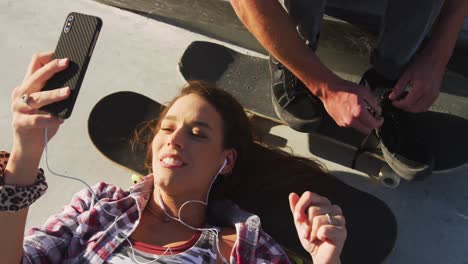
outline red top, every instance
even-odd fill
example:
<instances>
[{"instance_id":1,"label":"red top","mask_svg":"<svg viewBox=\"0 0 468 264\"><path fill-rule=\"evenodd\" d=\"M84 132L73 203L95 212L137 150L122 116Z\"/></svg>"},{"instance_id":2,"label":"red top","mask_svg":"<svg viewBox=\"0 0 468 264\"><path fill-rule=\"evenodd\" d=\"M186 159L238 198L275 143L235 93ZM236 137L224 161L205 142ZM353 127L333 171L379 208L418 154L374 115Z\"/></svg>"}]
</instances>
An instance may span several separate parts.
<instances>
[{"instance_id":1,"label":"red top","mask_svg":"<svg viewBox=\"0 0 468 264\"><path fill-rule=\"evenodd\" d=\"M131 240L132 246L136 249L143 252L151 254L160 255L164 254L166 252L167 254L167 247L156 246L142 242L138 241ZM199 239L202 233L203 232L199 231L194 234L190 240L183 244L175 247L171 247L171 251L175 254L184 252L186 251L196 244L196 243Z\"/></svg>"}]
</instances>

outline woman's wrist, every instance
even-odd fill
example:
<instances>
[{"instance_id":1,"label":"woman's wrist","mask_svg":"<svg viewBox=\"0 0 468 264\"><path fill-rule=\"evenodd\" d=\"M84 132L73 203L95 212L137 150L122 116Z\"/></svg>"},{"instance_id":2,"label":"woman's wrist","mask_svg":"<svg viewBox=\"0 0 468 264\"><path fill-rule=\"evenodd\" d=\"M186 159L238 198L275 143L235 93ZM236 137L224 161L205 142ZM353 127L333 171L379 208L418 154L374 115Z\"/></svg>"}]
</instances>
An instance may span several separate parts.
<instances>
[{"instance_id":1,"label":"woman's wrist","mask_svg":"<svg viewBox=\"0 0 468 264\"><path fill-rule=\"evenodd\" d=\"M42 153L45 147L45 145L43 137L39 140L36 139L38 135L20 135L16 133L15 133L13 137L13 143L12 154L14 150L16 153L20 153L27 156L38 156L42 155ZM33 140L30 139L35 139Z\"/></svg>"},{"instance_id":2,"label":"woman's wrist","mask_svg":"<svg viewBox=\"0 0 468 264\"><path fill-rule=\"evenodd\" d=\"M16 148L14 147L11 153L3 175L4 175L4 184L8 185L21 186L30 186L35 182L40 161L42 153L20 149L16 145Z\"/></svg>"},{"instance_id":3,"label":"woman's wrist","mask_svg":"<svg viewBox=\"0 0 468 264\"><path fill-rule=\"evenodd\" d=\"M335 257L332 259L325 262L318 260L314 259L314 256L311 254L310 253L312 261L315 264L340 264L342 263L341 260L340 256Z\"/></svg>"},{"instance_id":4,"label":"woman's wrist","mask_svg":"<svg viewBox=\"0 0 468 264\"><path fill-rule=\"evenodd\" d=\"M36 176L31 184L25 177L20 176L30 172L21 171L22 167L20 161L20 169L16 170L15 165L18 165L15 157L4 151L0 151L0 195L2 198L0 205L0 211L18 211L28 207L46 192L48 187L42 169L35 170L35 173L27 174Z\"/></svg>"}]
</instances>

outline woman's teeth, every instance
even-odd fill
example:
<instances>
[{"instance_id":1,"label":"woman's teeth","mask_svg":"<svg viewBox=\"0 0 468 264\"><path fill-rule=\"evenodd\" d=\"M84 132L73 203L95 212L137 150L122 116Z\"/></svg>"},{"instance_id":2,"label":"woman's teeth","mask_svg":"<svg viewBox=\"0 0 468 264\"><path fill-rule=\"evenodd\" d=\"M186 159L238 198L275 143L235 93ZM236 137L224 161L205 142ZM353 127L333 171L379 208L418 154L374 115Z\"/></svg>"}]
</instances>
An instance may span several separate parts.
<instances>
[{"instance_id":1,"label":"woman's teeth","mask_svg":"<svg viewBox=\"0 0 468 264\"><path fill-rule=\"evenodd\" d=\"M167 157L163 159L162 162L168 165L170 165L179 166L183 164L181 161L171 157Z\"/></svg>"}]
</instances>

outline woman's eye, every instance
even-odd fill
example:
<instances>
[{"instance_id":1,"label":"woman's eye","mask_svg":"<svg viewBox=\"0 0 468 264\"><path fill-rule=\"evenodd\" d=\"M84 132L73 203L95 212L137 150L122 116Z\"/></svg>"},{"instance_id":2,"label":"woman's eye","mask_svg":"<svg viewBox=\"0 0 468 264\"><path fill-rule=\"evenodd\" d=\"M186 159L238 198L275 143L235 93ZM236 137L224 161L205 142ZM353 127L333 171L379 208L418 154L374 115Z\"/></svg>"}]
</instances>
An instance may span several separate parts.
<instances>
[{"instance_id":1,"label":"woman's eye","mask_svg":"<svg viewBox=\"0 0 468 264\"><path fill-rule=\"evenodd\" d=\"M172 131L172 129L167 127L162 127L161 130L164 131Z\"/></svg>"},{"instance_id":2,"label":"woman's eye","mask_svg":"<svg viewBox=\"0 0 468 264\"><path fill-rule=\"evenodd\" d=\"M206 136L198 130L192 130L191 133L193 135L200 138L206 138Z\"/></svg>"}]
</instances>

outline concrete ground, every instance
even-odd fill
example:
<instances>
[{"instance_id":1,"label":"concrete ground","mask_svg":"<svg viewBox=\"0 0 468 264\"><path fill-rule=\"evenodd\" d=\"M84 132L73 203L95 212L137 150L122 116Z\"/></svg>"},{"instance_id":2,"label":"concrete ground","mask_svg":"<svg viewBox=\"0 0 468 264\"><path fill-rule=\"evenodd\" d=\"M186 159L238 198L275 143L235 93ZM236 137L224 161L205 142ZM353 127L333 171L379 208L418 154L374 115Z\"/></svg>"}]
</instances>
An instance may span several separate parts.
<instances>
[{"instance_id":1,"label":"concrete ground","mask_svg":"<svg viewBox=\"0 0 468 264\"><path fill-rule=\"evenodd\" d=\"M49 144L49 163L53 171L80 178L91 184L101 181L111 182L125 188L131 185L129 172L115 166L98 152L91 143L87 131L87 119L91 109L101 98L113 92L125 90L141 93L160 102L166 102L177 93L177 88L184 83L177 71L177 62L185 47L195 40L211 40L206 37L147 18L88 0L46 0L40 1L26 0L22 1L4 0L0 2L0 50L1 54L0 69L1 90L0 97L0 150L10 150L12 142L10 108L10 91L21 82L33 52L54 50L66 14L73 11L96 15L103 19L104 25L85 79L72 117L66 121L57 135ZM365 175L334 163L323 161L331 172L343 180L384 200L393 210L398 220L399 228L398 239L394 250L385 263L468 263L468 195L467 166L449 172L437 174L422 182L402 182L398 189L387 189L367 181ZM47 170L49 190L30 210L27 227L39 225L50 215L58 212L63 205L68 202L73 194L84 187L81 183L52 176ZM308 149L308 135L281 126L273 128L272 133L288 140L288 145L298 154L310 156ZM43 159L40 167L47 168Z\"/></svg>"}]
</instances>

